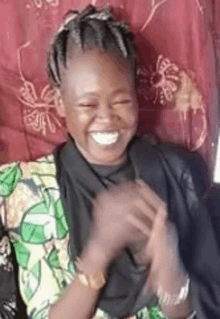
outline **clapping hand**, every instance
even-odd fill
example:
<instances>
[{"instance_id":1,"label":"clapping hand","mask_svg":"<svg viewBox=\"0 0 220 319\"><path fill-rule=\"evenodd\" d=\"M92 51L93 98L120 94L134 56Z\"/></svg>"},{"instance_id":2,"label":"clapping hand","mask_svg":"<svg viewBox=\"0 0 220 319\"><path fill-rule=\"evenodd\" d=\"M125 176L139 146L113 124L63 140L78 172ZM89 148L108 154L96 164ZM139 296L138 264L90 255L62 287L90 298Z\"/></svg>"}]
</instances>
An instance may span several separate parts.
<instances>
[{"instance_id":1,"label":"clapping hand","mask_svg":"<svg viewBox=\"0 0 220 319\"><path fill-rule=\"evenodd\" d=\"M97 197L94 203L94 221L92 230L91 239L96 241L102 249L107 259L111 260L115 258L120 251L127 246L132 247L139 257L141 262L150 263L153 274L162 267L168 269L179 264L177 244L178 246L177 234L173 225L167 219L168 215L166 205L152 189L145 183L141 180L133 182L125 182L111 188L107 191L101 192Z\"/></svg>"}]
</instances>

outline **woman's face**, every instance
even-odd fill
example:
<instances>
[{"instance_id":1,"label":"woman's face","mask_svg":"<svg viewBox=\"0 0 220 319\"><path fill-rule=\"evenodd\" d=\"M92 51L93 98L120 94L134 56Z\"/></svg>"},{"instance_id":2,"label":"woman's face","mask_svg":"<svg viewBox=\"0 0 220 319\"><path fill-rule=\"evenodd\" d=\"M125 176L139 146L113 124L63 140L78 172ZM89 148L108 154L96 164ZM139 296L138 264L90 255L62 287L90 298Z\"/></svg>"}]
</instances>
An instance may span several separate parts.
<instances>
[{"instance_id":1,"label":"woman's face","mask_svg":"<svg viewBox=\"0 0 220 319\"><path fill-rule=\"evenodd\" d=\"M86 159L90 163L110 166L118 164L125 160L127 145L134 135L137 127L137 107L132 72L127 62L113 55L106 54L102 54L96 51L83 52L75 52L72 59L70 60L63 76L61 91L65 108L67 127L70 134L74 140L78 149Z\"/></svg>"}]
</instances>

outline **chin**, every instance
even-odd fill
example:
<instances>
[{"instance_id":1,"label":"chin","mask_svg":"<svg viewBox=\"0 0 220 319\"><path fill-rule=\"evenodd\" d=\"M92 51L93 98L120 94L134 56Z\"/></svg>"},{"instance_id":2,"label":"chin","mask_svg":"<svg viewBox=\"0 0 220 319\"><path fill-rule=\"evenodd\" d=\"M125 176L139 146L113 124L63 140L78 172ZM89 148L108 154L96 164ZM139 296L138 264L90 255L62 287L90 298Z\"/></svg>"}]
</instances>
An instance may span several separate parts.
<instances>
[{"instance_id":1,"label":"chin","mask_svg":"<svg viewBox=\"0 0 220 319\"><path fill-rule=\"evenodd\" d=\"M102 156L96 157L98 156L92 156L91 164L104 165L110 166L117 165L125 161L126 157L126 153L120 154L118 154L114 156L113 157L111 152L110 154L106 154Z\"/></svg>"},{"instance_id":2,"label":"chin","mask_svg":"<svg viewBox=\"0 0 220 319\"><path fill-rule=\"evenodd\" d=\"M117 165L125 161L126 157L126 151L128 143L128 139L125 139L127 140L121 138L115 143L111 145L100 145L91 139L89 139L89 143L85 146L82 146L78 143L76 143L77 147L82 154L89 163L93 164L110 166Z\"/></svg>"}]
</instances>

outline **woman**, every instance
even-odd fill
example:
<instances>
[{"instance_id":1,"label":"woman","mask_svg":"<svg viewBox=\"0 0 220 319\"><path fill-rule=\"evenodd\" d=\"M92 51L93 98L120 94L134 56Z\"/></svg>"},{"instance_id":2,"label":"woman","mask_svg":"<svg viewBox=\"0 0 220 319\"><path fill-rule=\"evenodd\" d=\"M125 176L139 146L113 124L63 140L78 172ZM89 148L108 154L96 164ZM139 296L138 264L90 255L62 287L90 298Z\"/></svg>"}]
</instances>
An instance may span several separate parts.
<instances>
[{"instance_id":1,"label":"woman","mask_svg":"<svg viewBox=\"0 0 220 319\"><path fill-rule=\"evenodd\" d=\"M19 267L19 281L20 291L30 318L78 318L125 318L133 316L137 318L148 318L148 308L159 303L163 314L170 318L195 318L204 319L220 317L220 257L208 214L201 202L203 189L201 178L193 167L194 159L188 153L163 145L152 145L142 138L136 137L137 117L137 105L134 88L136 55L131 33L125 25L114 21L109 9L97 10L92 5L80 12L71 12L54 36L49 52L48 67L49 78L60 93L66 118L69 135L67 143L59 147L53 155L42 158L35 162L10 164L1 168L2 229L7 230L16 254ZM8 298L14 298L13 279L2 264L0 275L10 281ZM158 306L155 310L155 319L162 316ZM7 235L2 238L2 247L8 245ZM1 313L10 313L9 308L4 306ZM6 258L9 254L8 248L4 264L10 265ZM10 299L4 301L9 306Z\"/></svg>"}]
</instances>

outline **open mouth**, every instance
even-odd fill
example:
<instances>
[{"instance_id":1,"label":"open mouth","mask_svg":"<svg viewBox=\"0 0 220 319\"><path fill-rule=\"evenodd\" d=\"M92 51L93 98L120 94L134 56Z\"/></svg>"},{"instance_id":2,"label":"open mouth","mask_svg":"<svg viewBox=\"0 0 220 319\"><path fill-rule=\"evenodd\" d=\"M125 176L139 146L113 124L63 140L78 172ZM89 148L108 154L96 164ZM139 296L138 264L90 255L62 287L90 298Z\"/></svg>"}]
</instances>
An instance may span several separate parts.
<instances>
[{"instance_id":1,"label":"open mouth","mask_svg":"<svg viewBox=\"0 0 220 319\"><path fill-rule=\"evenodd\" d=\"M97 143L101 145L109 145L113 144L117 142L119 138L119 132L117 131L113 131L115 132L96 132L90 133L91 136L93 140Z\"/></svg>"}]
</instances>

